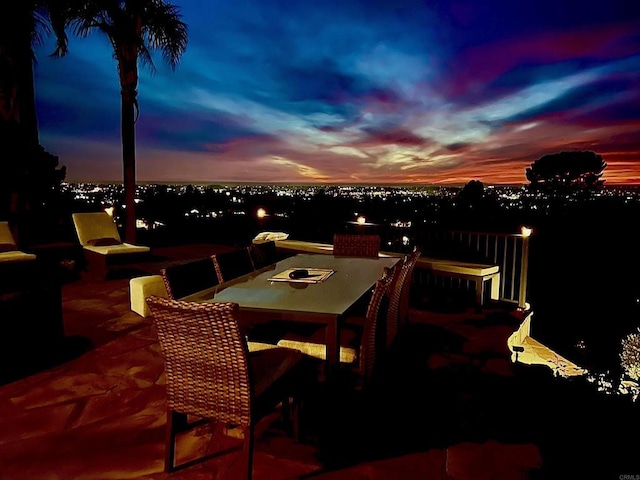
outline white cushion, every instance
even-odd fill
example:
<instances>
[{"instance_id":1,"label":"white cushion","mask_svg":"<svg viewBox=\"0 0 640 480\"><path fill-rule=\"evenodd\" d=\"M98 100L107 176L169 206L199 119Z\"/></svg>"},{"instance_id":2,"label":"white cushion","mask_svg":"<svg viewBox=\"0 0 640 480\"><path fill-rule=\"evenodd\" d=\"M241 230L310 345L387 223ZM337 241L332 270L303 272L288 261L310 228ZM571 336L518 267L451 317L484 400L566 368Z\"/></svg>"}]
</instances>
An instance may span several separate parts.
<instances>
[{"instance_id":1,"label":"white cushion","mask_svg":"<svg viewBox=\"0 0 640 480\"><path fill-rule=\"evenodd\" d=\"M11 250L13 251L0 252L0 262L6 263L11 262L16 262L31 261L36 259L36 255L27 253L17 250ZM0 223L0 244L16 245L13 235L9 227L8 222L4 221Z\"/></svg>"},{"instance_id":2,"label":"white cushion","mask_svg":"<svg viewBox=\"0 0 640 480\"><path fill-rule=\"evenodd\" d=\"M105 212L89 212L87 213L74 213L72 217L80 244L84 246L88 246L90 241L103 238L112 238L121 241L117 227L112 217Z\"/></svg>"},{"instance_id":3,"label":"white cushion","mask_svg":"<svg viewBox=\"0 0 640 480\"><path fill-rule=\"evenodd\" d=\"M282 240L286 240L289 236L289 234L284 232L271 232L268 231L259 233L255 236L252 242L255 243L264 243L270 241Z\"/></svg>"},{"instance_id":4,"label":"white cushion","mask_svg":"<svg viewBox=\"0 0 640 480\"><path fill-rule=\"evenodd\" d=\"M247 342L248 350L251 352L259 351L264 350L275 348L277 348L277 345L261 342L249 341Z\"/></svg>"},{"instance_id":5,"label":"white cushion","mask_svg":"<svg viewBox=\"0 0 640 480\"><path fill-rule=\"evenodd\" d=\"M326 345L311 342L282 339L278 342L277 346L295 349L300 351L308 355L322 360L326 360ZM340 346L340 362L350 364L357 362L358 356L356 349L349 347Z\"/></svg>"},{"instance_id":6,"label":"white cushion","mask_svg":"<svg viewBox=\"0 0 640 480\"><path fill-rule=\"evenodd\" d=\"M126 243L121 243L123 244L104 246L98 246L84 245L83 248L90 251L100 254L105 255L116 254L139 253L149 252L150 248L146 246L139 246Z\"/></svg>"},{"instance_id":7,"label":"white cushion","mask_svg":"<svg viewBox=\"0 0 640 480\"><path fill-rule=\"evenodd\" d=\"M31 261L36 259L36 255L27 253L20 251L11 251L7 252L0 252L0 262L16 262Z\"/></svg>"},{"instance_id":8,"label":"white cushion","mask_svg":"<svg viewBox=\"0 0 640 480\"><path fill-rule=\"evenodd\" d=\"M10 230L8 222L4 221L0 223L0 244L9 244L14 245L16 244L13 237L11 230Z\"/></svg>"},{"instance_id":9,"label":"white cushion","mask_svg":"<svg viewBox=\"0 0 640 480\"><path fill-rule=\"evenodd\" d=\"M162 276L158 275L148 275L150 276L135 277L129 280L130 292L130 309L143 317L148 317L151 313L146 302L146 298L153 296L168 298L168 294Z\"/></svg>"}]
</instances>

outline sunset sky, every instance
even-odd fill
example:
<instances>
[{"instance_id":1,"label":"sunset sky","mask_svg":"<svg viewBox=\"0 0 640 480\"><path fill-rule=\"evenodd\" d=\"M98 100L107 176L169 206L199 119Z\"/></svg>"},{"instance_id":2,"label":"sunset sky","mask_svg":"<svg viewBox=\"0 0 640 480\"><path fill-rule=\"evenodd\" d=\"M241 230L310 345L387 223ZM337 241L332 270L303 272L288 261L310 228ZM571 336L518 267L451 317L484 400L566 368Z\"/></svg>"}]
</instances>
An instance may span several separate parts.
<instances>
[{"instance_id":1,"label":"sunset sky","mask_svg":"<svg viewBox=\"0 0 640 480\"><path fill-rule=\"evenodd\" d=\"M175 73L155 55L156 74L142 67L139 89L140 118L136 126L138 181L235 182L463 184L474 178L488 184L526 183L525 168L543 155L568 150L592 150L602 155L608 164L603 177L609 183L640 183L640 1L636 0L452 0L311 0L175 0L189 29L189 45ZM87 38L70 37L69 54L61 59L49 58L53 40L36 49L36 87L41 143L67 166L67 181L121 181L120 98L116 65L107 38L97 32Z\"/></svg>"}]
</instances>

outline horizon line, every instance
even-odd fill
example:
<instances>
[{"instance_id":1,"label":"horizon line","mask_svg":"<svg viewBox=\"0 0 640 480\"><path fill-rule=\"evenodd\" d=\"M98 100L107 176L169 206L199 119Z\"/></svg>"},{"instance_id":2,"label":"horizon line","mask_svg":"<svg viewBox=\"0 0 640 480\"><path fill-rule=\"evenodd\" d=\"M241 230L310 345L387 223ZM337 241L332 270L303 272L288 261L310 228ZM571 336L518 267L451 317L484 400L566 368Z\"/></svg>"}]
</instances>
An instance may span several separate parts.
<instances>
[{"instance_id":1,"label":"horizon line","mask_svg":"<svg viewBox=\"0 0 640 480\"><path fill-rule=\"evenodd\" d=\"M463 183L412 183L408 182L404 183L360 182L311 182L307 183L299 182L285 182L271 181L267 182L247 181L154 181L143 180L145 181L137 181L135 185L197 185L201 186L205 185L209 186L216 185L246 185L261 186L265 185L276 186L301 186L310 187L333 186L365 186L388 187L457 187L465 186L469 182ZM67 181L63 180L62 183L69 184L87 183L88 184L122 184L124 180L81 180ZM493 183L480 182L487 186L502 186L521 187L529 185L529 182L515 183L503 183L499 182ZM602 186L621 187L639 187L640 183L615 183L605 182Z\"/></svg>"}]
</instances>

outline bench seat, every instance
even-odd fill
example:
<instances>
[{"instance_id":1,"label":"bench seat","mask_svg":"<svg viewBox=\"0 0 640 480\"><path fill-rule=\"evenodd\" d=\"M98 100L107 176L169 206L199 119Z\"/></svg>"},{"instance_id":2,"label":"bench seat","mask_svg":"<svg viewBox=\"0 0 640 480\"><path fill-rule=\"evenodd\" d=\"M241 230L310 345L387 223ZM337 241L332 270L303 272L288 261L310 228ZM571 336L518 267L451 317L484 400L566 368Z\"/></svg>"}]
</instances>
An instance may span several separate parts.
<instances>
[{"instance_id":1,"label":"bench seat","mask_svg":"<svg viewBox=\"0 0 640 480\"><path fill-rule=\"evenodd\" d=\"M416 263L416 268L429 270L438 275L473 281L476 287L476 301L479 306L484 304L486 282L490 282L490 296L492 300L499 300L500 278L499 265L483 264L447 259L421 256ZM309 242L298 240L286 239L284 240L276 240L276 245L279 250L290 253L302 253L333 254L333 245L315 242ZM403 255L395 252L380 252L380 257L393 257Z\"/></svg>"}]
</instances>

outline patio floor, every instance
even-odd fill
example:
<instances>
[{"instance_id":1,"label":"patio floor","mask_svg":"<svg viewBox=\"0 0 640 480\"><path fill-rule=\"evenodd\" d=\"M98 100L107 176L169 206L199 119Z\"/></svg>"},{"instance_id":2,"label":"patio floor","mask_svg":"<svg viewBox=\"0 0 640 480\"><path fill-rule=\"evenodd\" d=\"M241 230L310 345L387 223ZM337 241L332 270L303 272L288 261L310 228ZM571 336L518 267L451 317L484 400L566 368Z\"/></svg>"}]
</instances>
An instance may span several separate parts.
<instances>
[{"instance_id":1,"label":"patio floor","mask_svg":"<svg viewBox=\"0 0 640 480\"><path fill-rule=\"evenodd\" d=\"M593 478L594 471L611 478L640 474L638 456L639 407L626 399L600 394L582 379L556 378L546 366L513 365L506 341L523 319L509 305L493 304L479 312L474 307L428 302L426 298L414 298L409 329L405 331L382 373L379 385L367 397L346 393L338 399L320 387L306 406L307 439L296 445L280 430L276 416L261 421L255 448L254 479L264 479L501 479L556 478L567 473ZM236 479L238 454L229 453L170 475L163 473L165 402L163 365L151 319L138 316L129 309L128 278L108 280L75 280L62 285L65 332L78 351L63 363L0 387L0 479ZM204 427L182 440L177 450L185 455L234 441ZM188 246L162 250L162 257L177 260L198 257L217 246Z\"/></svg>"}]
</instances>

